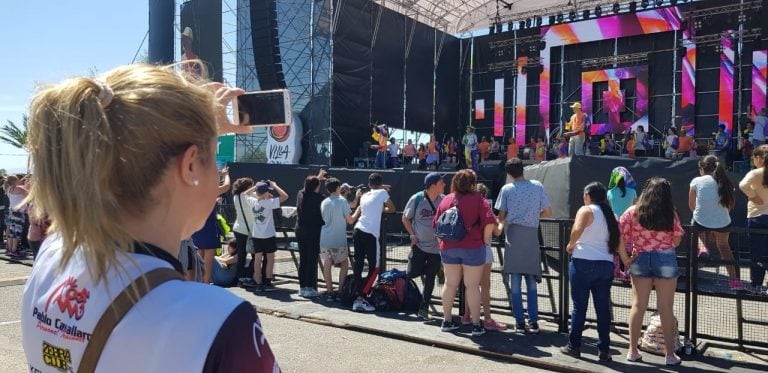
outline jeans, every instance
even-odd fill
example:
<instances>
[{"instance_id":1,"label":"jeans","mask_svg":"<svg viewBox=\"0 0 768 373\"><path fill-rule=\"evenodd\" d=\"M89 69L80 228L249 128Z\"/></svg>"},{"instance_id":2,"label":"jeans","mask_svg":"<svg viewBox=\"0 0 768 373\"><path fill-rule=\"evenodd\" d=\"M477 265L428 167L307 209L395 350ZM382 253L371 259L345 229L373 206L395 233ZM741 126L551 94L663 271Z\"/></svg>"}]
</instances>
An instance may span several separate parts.
<instances>
[{"instance_id":1,"label":"jeans","mask_svg":"<svg viewBox=\"0 0 768 373\"><path fill-rule=\"evenodd\" d=\"M611 318L610 307L610 294L613 278L614 266L613 262L572 258L569 267L569 277L573 307L571 318L571 328L569 336L569 346L575 349L579 349L581 345L582 333L589 304L589 297L591 292L597 318L598 346L599 351L604 352L609 351Z\"/></svg>"},{"instance_id":2,"label":"jeans","mask_svg":"<svg viewBox=\"0 0 768 373\"><path fill-rule=\"evenodd\" d=\"M537 282L534 275L513 273L507 273L504 278L509 287L509 301L517 324L522 324L525 322L521 289L522 283L522 278L525 277L527 292L527 307L529 322L538 322Z\"/></svg>"},{"instance_id":3,"label":"jeans","mask_svg":"<svg viewBox=\"0 0 768 373\"><path fill-rule=\"evenodd\" d=\"M751 247L751 264L750 271L751 283L754 287L763 285L768 267L768 235L762 234L754 234L748 231ZM747 223L748 229L768 229L768 215L763 215L753 218L748 218Z\"/></svg>"},{"instance_id":4,"label":"jeans","mask_svg":"<svg viewBox=\"0 0 768 373\"><path fill-rule=\"evenodd\" d=\"M573 136L569 139L569 143L568 152L569 156L580 155L584 155L584 146L585 138L582 134L581 136Z\"/></svg>"},{"instance_id":5,"label":"jeans","mask_svg":"<svg viewBox=\"0 0 768 373\"><path fill-rule=\"evenodd\" d=\"M376 154L375 165L376 168L383 168L381 169L387 168L387 153L382 151L378 151Z\"/></svg>"},{"instance_id":6,"label":"jeans","mask_svg":"<svg viewBox=\"0 0 768 373\"><path fill-rule=\"evenodd\" d=\"M212 267L212 274L211 278L213 283L218 286L231 286L236 278L236 268L231 266L225 269L215 260Z\"/></svg>"}]
</instances>

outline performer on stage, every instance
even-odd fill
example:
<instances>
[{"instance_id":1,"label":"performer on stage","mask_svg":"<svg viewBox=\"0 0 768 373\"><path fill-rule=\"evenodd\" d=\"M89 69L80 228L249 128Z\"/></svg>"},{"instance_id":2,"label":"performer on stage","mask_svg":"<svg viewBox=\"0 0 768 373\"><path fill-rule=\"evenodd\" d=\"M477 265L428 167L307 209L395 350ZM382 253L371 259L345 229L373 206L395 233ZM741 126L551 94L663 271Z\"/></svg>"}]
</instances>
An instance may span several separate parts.
<instances>
[{"instance_id":1,"label":"performer on stage","mask_svg":"<svg viewBox=\"0 0 768 373\"><path fill-rule=\"evenodd\" d=\"M476 135L472 126L468 126L466 129L466 133L463 138L462 143L464 144L465 150L464 149L467 165L469 166L474 170L478 170L479 157L478 144L478 140Z\"/></svg>"},{"instance_id":2,"label":"performer on stage","mask_svg":"<svg viewBox=\"0 0 768 373\"><path fill-rule=\"evenodd\" d=\"M426 162L429 169L436 169L438 164L439 157L438 152L439 144L434 134L432 134L428 143L427 148Z\"/></svg>"},{"instance_id":3,"label":"performer on stage","mask_svg":"<svg viewBox=\"0 0 768 373\"><path fill-rule=\"evenodd\" d=\"M386 168L388 155L387 156L389 133L388 128L386 124L373 124L372 127L372 135L373 140L377 142L377 145L373 145L370 147L377 149L377 152L375 162L375 168Z\"/></svg>"},{"instance_id":4,"label":"performer on stage","mask_svg":"<svg viewBox=\"0 0 768 373\"><path fill-rule=\"evenodd\" d=\"M563 134L565 138L569 139L569 156L580 155L584 155L585 130L587 123L589 120L587 114L582 111L581 103L577 102L570 106L573 110L574 113L565 125L565 129L569 131Z\"/></svg>"}]
</instances>

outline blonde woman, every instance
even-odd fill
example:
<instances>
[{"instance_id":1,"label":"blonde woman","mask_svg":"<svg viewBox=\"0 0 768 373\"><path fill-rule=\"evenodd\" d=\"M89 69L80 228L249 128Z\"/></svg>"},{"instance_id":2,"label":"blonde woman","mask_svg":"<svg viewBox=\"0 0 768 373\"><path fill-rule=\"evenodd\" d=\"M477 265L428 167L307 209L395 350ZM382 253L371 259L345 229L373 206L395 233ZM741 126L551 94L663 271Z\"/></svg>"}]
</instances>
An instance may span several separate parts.
<instances>
[{"instance_id":1,"label":"blonde woman","mask_svg":"<svg viewBox=\"0 0 768 373\"><path fill-rule=\"evenodd\" d=\"M28 144L36 178L27 200L34 201L32 216L49 215L52 233L43 244L23 294L22 323L23 345L29 367L74 371L145 372L172 371L279 371L278 367L252 305L222 288L182 280L182 267L176 259L181 240L202 227L219 193L219 179L215 161L216 135L231 128L222 107L242 90L227 88L222 85L200 87L168 68L145 65L133 65L114 69L99 79L75 78L41 89L30 105Z\"/></svg>"}]
</instances>

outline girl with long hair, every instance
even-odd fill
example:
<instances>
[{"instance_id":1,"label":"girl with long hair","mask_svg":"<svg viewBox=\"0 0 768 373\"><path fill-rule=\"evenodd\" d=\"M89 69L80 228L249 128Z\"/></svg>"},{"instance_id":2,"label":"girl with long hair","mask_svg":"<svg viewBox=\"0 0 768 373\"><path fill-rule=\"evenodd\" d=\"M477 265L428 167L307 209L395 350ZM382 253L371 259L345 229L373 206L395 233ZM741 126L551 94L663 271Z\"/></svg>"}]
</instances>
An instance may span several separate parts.
<instances>
[{"instance_id":1,"label":"girl with long hair","mask_svg":"<svg viewBox=\"0 0 768 373\"><path fill-rule=\"evenodd\" d=\"M753 233L751 229L768 229L768 165L766 161L768 154L768 145L764 144L756 148L751 155L756 168L748 173L739 184L739 188L748 197L747 212L747 223L751 245L751 260L752 264L750 269L751 287L753 291L762 293L766 291L763 285L768 264L768 235Z\"/></svg>"},{"instance_id":2,"label":"girl with long hair","mask_svg":"<svg viewBox=\"0 0 768 373\"><path fill-rule=\"evenodd\" d=\"M237 254L236 271L239 283L246 283L252 281L253 271L253 261L250 262L250 266L246 268L247 254L247 247L252 231L255 219L253 211L249 204L245 203L243 199L254 198L243 193L252 188L255 184L253 179L249 177L244 177L236 180L233 184L232 190L233 196L233 201L236 213L236 219L232 228L235 238L235 245Z\"/></svg>"},{"instance_id":3,"label":"girl with long hair","mask_svg":"<svg viewBox=\"0 0 768 373\"><path fill-rule=\"evenodd\" d=\"M683 235L683 230L673 202L670 182L663 178L653 177L647 181L636 205L629 207L619 220L622 238L633 242L632 258L626 257L619 251L625 265L629 265L632 287L632 305L629 317L630 343L627 361L637 361L641 359L638 349L638 342L642 326L643 317L647 309L651 290L656 289L657 309L660 316L666 345L666 365L679 365L682 360L675 354L677 326L673 312L674 298L678 274L677 259L675 249L680 243Z\"/></svg>"},{"instance_id":4,"label":"girl with long hair","mask_svg":"<svg viewBox=\"0 0 768 373\"><path fill-rule=\"evenodd\" d=\"M734 186L728 177L722 163L714 155L709 155L700 159L699 164L700 176L693 179L690 184L689 191L688 206L693 212L692 224L699 233L698 257L703 259L709 257L709 249L719 249L722 260L734 261L733 253L729 244L729 233L728 229L731 223L730 211L735 205ZM730 289L735 290L744 288L734 265L727 265L726 269L728 273Z\"/></svg>"},{"instance_id":5,"label":"girl with long hair","mask_svg":"<svg viewBox=\"0 0 768 373\"><path fill-rule=\"evenodd\" d=\"M318 262L320 253L320 241L321 229L324 224L321 212L321 205L325 196L319 193L321 181L325 179L325 171L321 169L318 175L308 176L305 180L303 189L297 195L297 211L296 236L298 241L300 256L299 268L300 296L307 298L317 297Z\"/></svg>"},{"instance_id":6,"label":"girl with long hair","mask_svg":"<svg viewBox=\"0 0 768 373\"><path fill-rule=\"evenodd\" d=\"M621 237L617 220L607 199L607 191L604 185L594 181L585 187L583 195L584 204L577 213L566 250L572 256L569 266L569 280L571 287L571 296L573 304L569 342L561 351L566 354L576 357L580 356L581 339L591 292L597 318L599 361L604 362L611 361L609 350L610 342L611 310L610 293L614 275L614 255L620 255L629 264L629 259L625 250L619 250Z\"/></svg>"},{"instance_id":7,"label":"girl with long hair","mask_svg":"<svg viewBox=\"0 0 768 373\"><path fill-rule=\"evenodd\" d=\"M236 96L245 92L216 83L199 84L168 67L137 64L114 69L99 78L77 77L43 88L35 95L29 109L28 144L34 171L32 187L26 201L34 202L31 213L34 218L50 217L50 234L43 244L24 290L21 317L23 345L29 367L45 367L51 356L43 346L50 343L55 351L66 351L67 369L74 371L187 371L207 372L228 371L280 371L252 305L223 288L183 280L183 267L177 259L182 241L203 226L220 193L219 176L215 159L217 136L238 127L228 121L224 107ZM60 320L77 327L74 331L40 328L41 319ZM118 320L109 327L112 316Z\"/></svg>"}]
</instances>

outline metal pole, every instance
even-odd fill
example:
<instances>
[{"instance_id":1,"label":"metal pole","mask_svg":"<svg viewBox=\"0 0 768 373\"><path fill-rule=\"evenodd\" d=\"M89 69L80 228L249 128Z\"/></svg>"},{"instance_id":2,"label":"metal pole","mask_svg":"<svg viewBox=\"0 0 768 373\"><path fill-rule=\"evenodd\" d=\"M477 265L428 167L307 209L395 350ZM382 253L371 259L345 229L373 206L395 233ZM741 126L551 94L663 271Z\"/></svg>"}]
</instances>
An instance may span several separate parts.
<instances>
[{"instance_id":1,"label":"metal pole","mask_svg":"<svg viewBox=\"0 0 768 373\"><path fill-rule=\"evenodd\" d=\"M558 332L562 333L568 333L569 297L569 283L568 268L569 258L565 248L567 246L565 239L570 233L570 227L567 221L564 220L559 223L560 228L559 239L559 248L561 262L559 287L561 307L560 305L559 316L560 319Z\"/></svg>"}]
</instances>

